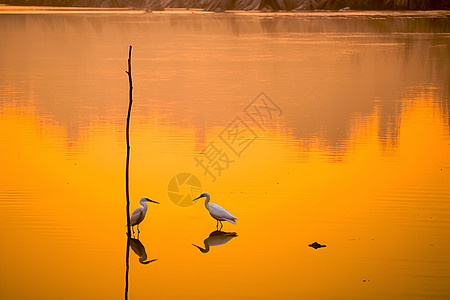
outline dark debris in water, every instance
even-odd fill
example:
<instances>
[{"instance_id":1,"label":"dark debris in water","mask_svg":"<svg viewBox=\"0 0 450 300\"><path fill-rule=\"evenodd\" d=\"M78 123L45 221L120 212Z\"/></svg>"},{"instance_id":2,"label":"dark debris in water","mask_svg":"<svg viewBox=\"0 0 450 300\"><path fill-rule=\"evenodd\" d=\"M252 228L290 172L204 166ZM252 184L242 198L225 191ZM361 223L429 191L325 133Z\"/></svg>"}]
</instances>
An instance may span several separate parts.
<instances>
[{"instance_id":1,"label":"dark debris in water","mask_svg":"<svg viewBox=\"0 0 450 300\"><path fill-rule=\"evenodd\" d=\"M308 245L308 246L313 248L316 249L324 247L326 247L326 245L319 244L318 242L314 242L314 243Z\"/></svg>"}]
</instances>

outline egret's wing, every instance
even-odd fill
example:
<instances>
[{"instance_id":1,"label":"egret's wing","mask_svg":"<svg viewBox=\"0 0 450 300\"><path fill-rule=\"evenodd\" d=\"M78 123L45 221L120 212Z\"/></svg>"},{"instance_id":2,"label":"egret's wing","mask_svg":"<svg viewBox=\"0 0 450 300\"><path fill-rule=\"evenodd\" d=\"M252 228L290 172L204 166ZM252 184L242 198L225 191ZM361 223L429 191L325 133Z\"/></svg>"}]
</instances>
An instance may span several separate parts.
<instances>
[{"instance_id":1,"label":"egret's wing","mask_svg":"<svg viewBox=\"0 0 450 300\"><path fill-rule=\"evenodd\" d=\"M130 221L130 225L133 226L141 222L143 217L143 207L137 207L139 208L135 209L131 216Z\"/></svg>"},{"instance_id":2,"label":"egret's wing","mask_svg":"<svg viewBox=\"0 0 450 300\"><path fill-rule=\"evenodd\" d=\"M226 219L226 221L227 221L235 225L236 225L236 220L235 222L236 219L237 218L233 219Z\"/></svg>"},{"instance_id":3,"label":"egret's wing","mask_svg":"<svg viewBox=\"0 0 450 300\"><path fill-rule=\"evenodd\" d=\"M226 220L231 222L230 220L238 219L232 215L226 210L220 206L216 204L212 203L213 204L209 204L209 211L212 216L220 220Z\"/></svg>"}]
</instances>

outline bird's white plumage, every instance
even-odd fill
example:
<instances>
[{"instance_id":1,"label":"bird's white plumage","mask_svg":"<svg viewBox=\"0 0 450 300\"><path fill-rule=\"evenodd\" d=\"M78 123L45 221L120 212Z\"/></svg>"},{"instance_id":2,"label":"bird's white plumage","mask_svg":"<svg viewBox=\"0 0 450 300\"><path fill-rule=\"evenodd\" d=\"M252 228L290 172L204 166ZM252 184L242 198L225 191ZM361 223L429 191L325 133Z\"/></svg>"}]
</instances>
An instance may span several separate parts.
<instances>
[{"instance_id":1,"label":"bird's white plumage","mask_svg":"<svg viewBox=\"0 0 450 300\"><path fill-rule=\"evenodd\" d=\"M217 220L222 221L227 221L233 224L236 224L235 219L238 219L232 215L226 210L217 204L212 203L208 205L208 210L211 216Z\"/></svg>"},{"instance_id":2,"label":"bird's white plumage","mask_svg":"<svg viewBox=\"0 0 450 300\"><path fill-rule=\"evenodd\" d=\"M144 208L145 207L141 206L139 207L133 211L133 212L130 219L130 225L133 226L134 226L142 222L145 216Z\"/></svg>"},{"instance_id":3,"label":"bird's white plumage","mask_svg":"<svg viewBox=\"0 0 450 300\"><path fill-rule=\"evenodd\" d=\"M204 197L206 198L205 203L204 202L206 208L209 212L211 216L219 222L223 226L221 222L222 221L227 221L233 224L237 224L236 223L237 218L232 215L226 210L220 206L216 204L213 203L209 204L210 199L210 195L208 193L204 192L197 198L193 200L195 200Z\"/></svg>"},{"instance_id":4,"label":"bird's white plumage","mask_svg":"<svg viewBox=\"0 0 450 300\"><path fill-rule=\"evenodd\" d=\"M139 231L139 227L138 225L144 220L148 207L147 202L159 203L157 202L149 199L145 197L143 197L144 198L141 198L139 204L140 202L141 206L135 209L132 214L130 218L130 226L132 227L137 225L138 229L138 233ZM134 228L133 231L134 233Z\"/></svg>"}]
</instances>

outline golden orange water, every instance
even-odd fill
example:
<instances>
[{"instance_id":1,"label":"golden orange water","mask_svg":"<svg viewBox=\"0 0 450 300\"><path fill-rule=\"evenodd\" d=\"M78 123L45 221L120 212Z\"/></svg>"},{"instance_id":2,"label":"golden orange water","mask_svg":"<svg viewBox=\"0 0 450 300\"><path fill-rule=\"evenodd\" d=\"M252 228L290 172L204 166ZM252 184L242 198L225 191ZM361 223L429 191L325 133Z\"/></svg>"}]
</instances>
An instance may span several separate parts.
<instances>
[{"instance_id":1,"label":"golden orange water","mask_svg":"<svg viewBox=\"0 0 450 300\"><path fill-rule=\"evenodd\" d=\"M0 186L0 299L119 299L124 297L126 237L125 188L125 121L128 97L128 83L125 71L129 44L133 45L134 102L131 126L131 209L135 209L144 195L162 204L150 204L139 238L151 263L142 265L133 251L130 256L129 299L301 299L444 299L450 296L450 239L450 141L448 92L450 40L448 18L325 15L299 16L204 14L55 13L49 14L0 14L0 154L2 168ZM202 246L216 226L201 202L183 208L169 200L168 185L173 177L183 172L195 175L214 203L221 205L238 218L236 226L224 221L224 231L238 233L234 238L203 253L191 244ZM195 161L212 142L234 161L213 180ZM257 137L237 156L220 137L238 116ZM281 116L274 115L262 129L244 111L262 91L279 107ZM307 246L316 241L327 246L316 250ZM183 185L181 194L190 190Z\"/></svg>"}]
</instances>

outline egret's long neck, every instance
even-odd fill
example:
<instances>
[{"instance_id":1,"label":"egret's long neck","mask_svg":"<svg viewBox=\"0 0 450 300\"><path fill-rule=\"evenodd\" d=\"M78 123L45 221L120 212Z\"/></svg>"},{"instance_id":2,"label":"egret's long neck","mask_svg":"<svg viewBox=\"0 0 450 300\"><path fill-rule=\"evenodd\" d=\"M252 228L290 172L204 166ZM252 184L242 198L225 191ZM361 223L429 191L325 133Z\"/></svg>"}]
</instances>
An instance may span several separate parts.
<instances>
[{"instance_id":1,"label":"egret's long neck","mask_svg":"<svg viewBox=\"0 0 450 300\"><path fill-rule=\"evenodd\" d=\"M210 201L210 196L208 195L207 194L206 199L204 204L207 210L209 210L209 205L208 204Z\"/></svg>"},{"instance_id":2,"label":"egret's long neck","mask_svg":"<svg viewBox=\"0 0 450 300\"><path fill-rule=\"evenodd\" d=\"M144 212L145 214L148 208L148 206L146 202L145 201L141 201L140 203L144 208Z\"/></svg>"}]
</instances>

